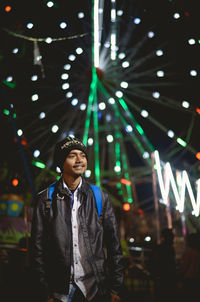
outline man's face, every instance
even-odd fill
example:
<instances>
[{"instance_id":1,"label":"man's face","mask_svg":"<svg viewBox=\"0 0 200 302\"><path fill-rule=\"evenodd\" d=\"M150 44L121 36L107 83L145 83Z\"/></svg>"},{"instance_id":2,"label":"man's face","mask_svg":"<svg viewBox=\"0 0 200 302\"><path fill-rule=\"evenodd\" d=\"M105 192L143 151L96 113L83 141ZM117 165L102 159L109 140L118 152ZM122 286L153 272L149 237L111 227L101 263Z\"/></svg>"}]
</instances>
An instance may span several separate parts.
<instances>
[{"instance_id":1,"label":"man's face","mask_svg":"<svg viewBox=\"0 0 200 302\"><path fill-rule=\"evenodd\" d=\"M65 175L74 176L81 176L81 174L83 174L87 168L87 159L85 153L80 150L77 150L75 149L71 151L66 158L64 163L63 166L63 172Z\"/></svg>"}]
</instances>

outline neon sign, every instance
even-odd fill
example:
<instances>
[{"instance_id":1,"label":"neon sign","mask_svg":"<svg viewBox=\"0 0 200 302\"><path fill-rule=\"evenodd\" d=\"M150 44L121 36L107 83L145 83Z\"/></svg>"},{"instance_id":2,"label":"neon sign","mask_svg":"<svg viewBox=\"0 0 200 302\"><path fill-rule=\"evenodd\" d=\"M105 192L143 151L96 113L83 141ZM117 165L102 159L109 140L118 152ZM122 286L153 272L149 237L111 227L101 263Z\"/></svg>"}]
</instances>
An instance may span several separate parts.
<instances>
[{"instance_id":1,"label":"neon sign","mask_svg":"<svg viewBox=\"0 0 200 302\"><path fill-rule=\"evenodd\" d=\"M176 180L175 180L171 167L170 163L168 162L161 166L161 164L158 151L156 150L154 153L154 157L156 166L156 170L161 194L164 204L168 205L170 186L172 190L176 201L176 208L179 212L183 213L184 211L186 195L186 188L188 193L191 204L193 209L192 211L192 215L194 215L198 217L200 213L200 180L199 178L196 182L196 190L197 192L196 197L196 201L195 199L192 187L187 173L185 170L180 172L177 174L178 176ZM162 170L163 168L163 172L162 174Z\"/></svg>"}]
</instances>

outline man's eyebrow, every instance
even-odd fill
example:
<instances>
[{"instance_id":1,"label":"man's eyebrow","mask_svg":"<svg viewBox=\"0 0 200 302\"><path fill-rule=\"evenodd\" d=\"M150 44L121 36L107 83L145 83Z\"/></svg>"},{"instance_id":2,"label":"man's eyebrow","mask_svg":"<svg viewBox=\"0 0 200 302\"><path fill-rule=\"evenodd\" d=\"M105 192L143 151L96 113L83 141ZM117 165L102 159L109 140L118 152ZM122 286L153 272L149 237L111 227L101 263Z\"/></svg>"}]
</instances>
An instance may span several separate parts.
<instances>
[{"instance_id":1,"label":"man's eyebrow","mask_svg":"<svg viewBox=\"0 0 200 302\"><path fill-rule=\"evenodd\" d=\"M80 150L80 152L74 151L70 151L69 155L72 154L76 154L78 153L82 154L86 154L84 152Z\"/></svg>"}]
</instances>

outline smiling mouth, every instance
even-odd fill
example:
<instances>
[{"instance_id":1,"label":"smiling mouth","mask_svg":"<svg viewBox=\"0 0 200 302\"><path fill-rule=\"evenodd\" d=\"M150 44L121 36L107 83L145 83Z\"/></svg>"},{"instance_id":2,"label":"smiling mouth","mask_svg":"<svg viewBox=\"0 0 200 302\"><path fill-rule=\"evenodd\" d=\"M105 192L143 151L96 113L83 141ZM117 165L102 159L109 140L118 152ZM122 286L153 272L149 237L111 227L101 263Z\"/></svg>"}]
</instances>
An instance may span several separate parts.
<instances>
[{"instance_id":1,"label":"smiling mouth","mask_svg":"<svg viewBox=\"0 0 200 302\"><path fill-rule=\"evenodd\" d=\"M83 169L85 167L83 166L79 166L81 165L77 166L74 166L75 169Z\"/></svg>"}]
</instances>

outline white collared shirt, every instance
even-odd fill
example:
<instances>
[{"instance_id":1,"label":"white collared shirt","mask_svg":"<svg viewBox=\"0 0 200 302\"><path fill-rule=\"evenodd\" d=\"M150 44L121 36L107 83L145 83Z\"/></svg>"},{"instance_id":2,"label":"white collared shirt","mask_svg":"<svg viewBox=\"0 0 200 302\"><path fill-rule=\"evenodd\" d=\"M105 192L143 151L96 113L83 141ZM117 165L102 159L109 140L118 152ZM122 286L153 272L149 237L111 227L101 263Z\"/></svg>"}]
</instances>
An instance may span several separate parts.
<instances>
[{"instance_id":1,"label":"white collared shirt","mask_svg":"<svg viewBox=\"0 0 200 302\"><path fill-rule=\"evenodd\" d=\"M86 253L83 235L79 223L78 210L81 204L80 200L78 197L78 190L82 184L82 177L78 186L74 192L74 201L71 214L72 235L73 253L73 262L71 268L71 275L74 281L79 288L87 299L90 300L94 297L98 289L94 277L92 268L86 257ZM63 187L69 191L70 191L64 180L63 181Z\"/></svg>"}]
</instances>

